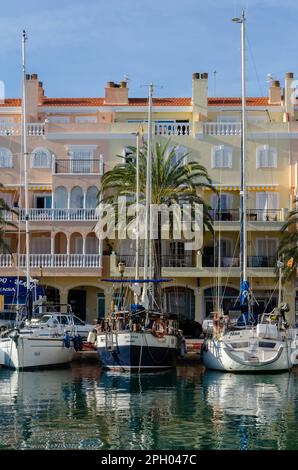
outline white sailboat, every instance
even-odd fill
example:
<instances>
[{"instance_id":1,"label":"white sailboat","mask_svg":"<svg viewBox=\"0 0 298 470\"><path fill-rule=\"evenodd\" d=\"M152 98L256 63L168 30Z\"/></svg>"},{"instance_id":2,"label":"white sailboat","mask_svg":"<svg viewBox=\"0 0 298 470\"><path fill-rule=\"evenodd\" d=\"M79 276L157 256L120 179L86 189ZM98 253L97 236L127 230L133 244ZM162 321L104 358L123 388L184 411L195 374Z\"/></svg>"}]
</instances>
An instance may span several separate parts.
<instances>
[{"instance_id":1,"label":"white sailboat","mask_svg":"<svg viewBox=\"0 0 298 470\"><path fill-rule=\"evenodd\" d=\"M23 82L22 100L23 128L22 134L23 144L25 197L26 231L26 280L27 292L26 311L22 310L18 313L18 317L17 325L13 328L3 332L0 336L0 366L16 369L31 369L35 367L41 367L58 365L68 363L72 360L74 349L69 334L75 332L61 332L55 326L42 328L30 326L30 322L32 315L32 280L30 274L30 242L29 209L28 180L28 174L27 161L28 157L27 148L26 91L26 42L27 38L25 30L23 31L22 42ZM26 328L20 328L24 323L25 318L28 325ZM58 310L60 313L60 306Z\"/></svg>"},{"instance_id":2,"label":"white sailboat","mask_svg":"<svg viewBox=\"0 0 298 470\"><path fill-rule=\"evenodd\" d=\"M285 314L288 310L288 305L282 302L281 291L281 263L279 267L280 278L279 285L279 297L277 307L270 313L264 313L256 326L251 321L252 317L252 296L249 285L247 271L247 237L246 214L246 103L245 76L245 15L243 11L241 18L235 18L234 21L241 24L242 48L242 102L241 145L241 163L240 167L241 175L240 206L240 302L243 316L247 319L246 324L243 328L231 329L227 317L222 316L219 311L214 322L213 336L205 339L202 351L202 359L205 366L210 369L235 372L257 372L290 370L294 364L297 364L297 354L295 330L290 328L285 319Z\"/></svg>"},{"instance_id":3,"label":"white sailboat","mask_svg":"<svg viewBox=\"0 0 298 470\"><path fill-rule=\"evenodd\" d=\"M152 163L151 149L152 145L152 106L153 84L149 85L148 124L148 138L146 184L145 232L146 234L144 256L144 279L139 279L139 161L139 142L137 133L136 166L136 205L137 209L136 224L136 270L135 279L123 279L124 263L119 263L119 270L121 274L121 280L109 280L115 283L120 282L122 292L124 284L128 285L135 293L136 303L125 308L122 304L114 307L107 317L101 330L97 334L96 344L99 357L105 369L133 372L150 371L159 371L175 367L176 359L183 336L178 328L178 323L158 306L154 307L152 299L153 286L155 282L161 282L166 280L153 279L153 272L152 233L153 227L150 218ZM143 286L142 296L140 286Z\"/></svg>"}]
</instances>

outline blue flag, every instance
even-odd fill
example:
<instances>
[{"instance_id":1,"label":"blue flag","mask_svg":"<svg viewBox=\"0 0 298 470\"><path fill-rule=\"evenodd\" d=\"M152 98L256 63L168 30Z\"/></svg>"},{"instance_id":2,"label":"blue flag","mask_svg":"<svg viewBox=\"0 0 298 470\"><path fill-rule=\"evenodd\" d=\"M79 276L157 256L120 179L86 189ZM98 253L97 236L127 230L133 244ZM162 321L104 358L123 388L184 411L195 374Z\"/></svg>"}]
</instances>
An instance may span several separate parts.
<instances>
[{"instance_id":1,"label":"blue flag","mask_svg":"<svg viewBox=\"0 0 298 470\"><path fill-rule=\"evenodd\" d=\"M240 304L242 305L246 305L248 304L249 294L250 289L249 282L247 281L242 280L240 284Z\"/></svg>"}]
</instances>

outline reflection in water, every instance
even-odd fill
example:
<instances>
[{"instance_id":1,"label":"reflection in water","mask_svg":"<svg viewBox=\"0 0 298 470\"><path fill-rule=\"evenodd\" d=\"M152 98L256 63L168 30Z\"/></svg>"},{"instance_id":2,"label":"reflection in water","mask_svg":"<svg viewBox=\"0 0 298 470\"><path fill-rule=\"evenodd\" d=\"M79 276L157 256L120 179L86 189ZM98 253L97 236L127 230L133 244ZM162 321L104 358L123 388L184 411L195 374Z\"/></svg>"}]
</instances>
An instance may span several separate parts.
<instances>
[{"instance_id":1,"label":"reflection in water","mask_svg":"<svg viewBox=\"0 0 298 470\"><path fill-rule=\"evenodd\" d=\"M0 448L71 449L262 449L298 449L298 438L295 433L298 422L298 377L297 373L272 375L239 375L204 371L203 367L179 367L177 371L133 376L102 371L96 366L75 366L68 369L28 372L13 372L0 369Z\"/></svg>"}]
</instances>

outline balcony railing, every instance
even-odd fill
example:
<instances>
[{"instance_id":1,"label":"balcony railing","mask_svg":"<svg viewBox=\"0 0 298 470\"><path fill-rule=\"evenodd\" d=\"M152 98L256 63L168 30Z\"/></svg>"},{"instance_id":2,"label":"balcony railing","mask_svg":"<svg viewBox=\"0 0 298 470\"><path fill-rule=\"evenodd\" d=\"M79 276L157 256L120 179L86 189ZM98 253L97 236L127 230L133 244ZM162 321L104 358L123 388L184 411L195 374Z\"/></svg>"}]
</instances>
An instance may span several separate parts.
<instances>
[{"instance_id":1,"label":"balcony railing","mask_svg":"<svg viewBox=\"0 0 298 470\"><path fill-rule=\"evenodd\" d=\"M278 221L278 222L283 221L284 217L283 216L283 210L281 209L249 209L247 212L247 216L248 220L253 221L267 221L271 222Z\"/></svg>"},{"instance_id":2,"label":"balcony railing","mask_svg":"<svg viewBox=\"0 0 298 470\"><path fill-rule=\"evenodd\" d=\"M0 123L0 136L20 136L22 133L22 125L19 123ZM30 136L43 136L45 132L45 127L43 123L28 123L27 126L27 135Z\"/></svg>"},{"instance_id":3,"label":"balcony railing","mask_svg":"<svg viewBox=\"0 0 298 470\"><path fill-rule=\"evenodd\" d=\"M220 260L220 266L228 268L233 267L239 267L239 258L222 256ZM218 267L219 263L219 262L218 258L213 256L214 255L203 255L202 262L202 266L205 267Z\"/></svg>"},{"instance_id":4,"label":"balcony railing","mask_svg":"<svg viewBox=\"0 0 298 470\"><path fill-rule=\"evenodd\" d=\"M203 127L203 131L205 135L229 135L227 136L236 135L240 135L241 133L241 123L239 122L206 122Z\"/></svg>"},{"instance_id":5,"label":"balcony railing","mask_svg":"<svg viewBox=\"0 0 298 470\"><path fill-rule=\"evenodd\" d=\"M174 255L162 255L161 259L162 263L162 267L181 267L179 268L188 267L192 267L193 263L192 252L182 255L172 256ZM135 255L130 255L124 254L126 255L118 255L117 259L117 263L120 262L124 262L127 267L134 267L136 259ZM139 258L139 266L143 267L144 263L144 257L142 254Z\"/></svg>"},{"instance_id":6,"label":"balcony railing","mask_svg":"<svg viewBox=\"0 0 298 470\"><path fill-rule=\"evenodd\" d=\"M74 268L97 268L101 267L101 255L97 254L30 254L30 266L33 268L67 268L65 267ZM20 268L25 268L26 264L26 255L19 255L18 260Z\"/></svg>"},{"instance_id":7,"label":"balcony railing","mask_svg":"<svg viewBox=\"0 0 298 470\"><path fill-rule=\"evenodd\" d=\"M277 261L276 257L272 256L249 256L248 259L248 267L252 267L259 268L259 267L272 268L276 266Z\"/></svg>"},{"instance_id":8,"label":"balcony railing","mask_svg":"<svg viewBox=\"0 0 298 470\"><path fill-rule=\"evenodd\" d=\"M182 136L191 135L191 127L189 123L157 123L159 124L155 124L155 135L169 135Z\"/></svg>"},{"instance_id":9,"label":"balcony railing","mask_svg":"<svg viewBox=\"0 0 298 470\"><path fill-rule=\"evenodd\" d=\"M240 213L239 209L235 209L217 210L214 209L210 211L209 212L214 222L215 221L239 221L240 219Z\"/></svg>"},{"instance_id":10,"label":"balcony railing","mask_svg":"<svg viewBox=\"0 0 298 470\"><path fill-rule=\"evenodd\" d=\"M0 254L0 267L2 268L7 267L11 267L12 265L12 255L10 254Z\"/></svg>"},{"instance_id":11,"label":"balcony railing","mask_svg":"<svg viewBox=\"0 0 298 470\"><path fill-rule=\"evenodd\" d=\"M102 159L81 159L83 160L77 159L61 159L53 161L53 174L90 174L103 175L104 171L104 164Z\"/></svg>"},{"instance_id":12,"label":"balcony railing","mask_svg":"<svg viewBox=\"0 0 298 470\"><path fill-rule=\"evenodd\" d=\"M29 220L34 221L56 221L93 221L97 220L96 209L92 208L87 209L79 208L60 209L56 208L43 209L35 208L31 208L29 211ZM23 222L25 219L25 210L21 208L20 213L20 218Z\"/></svg>"}]
</instances>

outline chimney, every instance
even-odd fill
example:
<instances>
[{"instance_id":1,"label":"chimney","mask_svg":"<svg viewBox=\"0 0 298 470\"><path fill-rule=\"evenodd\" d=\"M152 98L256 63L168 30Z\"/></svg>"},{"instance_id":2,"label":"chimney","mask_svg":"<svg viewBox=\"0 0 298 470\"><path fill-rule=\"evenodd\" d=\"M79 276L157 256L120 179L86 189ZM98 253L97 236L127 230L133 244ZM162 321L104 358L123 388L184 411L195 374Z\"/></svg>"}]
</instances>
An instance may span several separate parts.
<instances>
[{"instance_id":1,"label":"chimney","mask_svg":"<svg viewBox=\"0 0 298 470\"><path fill-rule=\"evenodd\" d=\"M276 80L272 80L269 89L269 104L274 105L280 105L281 103L281 93L280 82Z\"/></svg>"},{"instance_id":2,"label":"chimney","mask_svg":"<svg viewBox=\"0 0 298 470\"><path fill-rule=\"evenodd\" d=\"M291 121L294 117L294 107L296 102L295 87L294 73L290 72L287 72L285 76L284 96L283 97L285 112L288 113L289 118Z\"/></svg>"},{"instance_id":3,"label":"chimney","mask_svg":"<svg viewBox=\"0 0 298 470\"><path fill-rule=\"evenodd\" d=\"M208 73L193 73L192 78L192 101L194 121L206 120L207 116L208 96Z\"/></svg>"},{"instance_id":4,"label":"chimney","mask_svg":"<svg viewBox=\"0 0 298 470\"><path fill-rule=\"evenodd\" d=\"M105 104L116 105L116 104L123 105L127 105L129 102L128 97L128 93L127 82L123 81L118 84L114 82L110 81L106 83L105 92Z\"/></svg>"},{"instance_id":5,"label":"chimney","mask_svg":"<svg viewBox=\"0 0 298 470\"><path fill-rule=\"evenodd\" d=\"M38 114L38 107L43 101L44 93L43 84L38 79L38 74L35 73L30 75L26 75L26 84L27 110L29 121L33 122L37 120Z\"/></svg>"}]
</instances>

